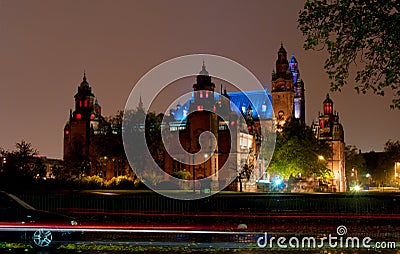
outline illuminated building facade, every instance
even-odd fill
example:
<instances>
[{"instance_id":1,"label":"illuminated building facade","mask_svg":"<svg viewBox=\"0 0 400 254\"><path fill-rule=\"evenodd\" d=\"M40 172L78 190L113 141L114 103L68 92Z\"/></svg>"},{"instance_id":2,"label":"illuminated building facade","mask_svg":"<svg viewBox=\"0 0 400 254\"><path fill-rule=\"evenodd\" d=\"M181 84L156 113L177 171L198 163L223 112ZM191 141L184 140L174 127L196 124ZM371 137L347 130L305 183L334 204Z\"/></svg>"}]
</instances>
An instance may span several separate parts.
<instances>
[{"instance_id":1,"label":"illuminated building facade","mask_svg":"<svg viewBox=\"0 0 400 254\"><path fill-rule=\"evenodd\" d=\"M215 94L215 86L203 62L202 69L196 79L197 83L193 85L193 97L185 103L170 111L171 120L167 124L172 135L179 135L179 139L185 150L197 154L200 150L199 136L205 131L210 132L215 138L216 144L211 144L212 140L208 139L202 148L207 150L204 156L209 156L204 163L196 165L186 165L173 158L167 152L165 158L164 171L170 174L183 170L191 173L191 179L201 179L213 175L213 185L216 189L220 181L224 181L225 177L218 174L219 169L225 164L229 156L236 155L235 164L230 166L238 170L239 179L228 187L233 190L239 190L241 185L243 191L256 190L256 180L262 176L262 167L257 160L261 136L260 125L260 119L268 119L272 121L273 115L271 107L267 100L271 100L268 91L233 92L229 93L225 90ZM176 157L188 155L173 154ZM220 117L221 115L225 116L225 121ZM209 147L216 147L215 151ZM249 169L245 173L243 168Z\"/></svg>"},{"instance_id":2,"label":"illuminated building facade","mask_svg":"<svg viewBox=\"0 0 400 254\"><path fill-rule=\"evenodd\" d=\"M345 153L344 130L342 125L339 120L339 114L334 111L333 102L327 93L326 98L323 102L323 114L319 114L317 121L312 123L312 128L316 136L320 140L325 140L330 144L332 148L333 156L329 162L328 160L328 167L333 173L333 187L336 191L343 192L347 190L346 182L345 165Z\"/></svg>"},{"instance_id":3,"label":"illuminated building facade","mask_svg":"<svg viewBox=\"0 0 400 254\"><path fill-rule=\"evenodd\" d=\"M108 180L116 176L125 175L128 171L129 167L125 157L119 156L108 156L98 148L104 146L104 142L117 144L121 142L119 133L104 118L101 114L101 107L95 97L84 73L83 79L78 88L78 92L74 95L75 103L75 107L74 111L70 110L69 119L64 128L64 144L63 157L64 161L82 161L86 162L84 171L91 175L98 175Z\"/></svg>"},{"instance_id":4,"label":"illuminated building facade","mask_svg":"<svg viewBox=\"0 0 400 254\"><path fill-rule=\"evenodd\" d=\"M278 52L278 58L276 61L276 70L273 71L272 76L272 89L271 93L274 112L278 129L284 125L287 120L293 117L298 120L301 124L305 125L305 94L304 83L301 79L297 61L293 53L289 62L287 58L287 53L282 44Z\"/></svg>"}]
</instances>

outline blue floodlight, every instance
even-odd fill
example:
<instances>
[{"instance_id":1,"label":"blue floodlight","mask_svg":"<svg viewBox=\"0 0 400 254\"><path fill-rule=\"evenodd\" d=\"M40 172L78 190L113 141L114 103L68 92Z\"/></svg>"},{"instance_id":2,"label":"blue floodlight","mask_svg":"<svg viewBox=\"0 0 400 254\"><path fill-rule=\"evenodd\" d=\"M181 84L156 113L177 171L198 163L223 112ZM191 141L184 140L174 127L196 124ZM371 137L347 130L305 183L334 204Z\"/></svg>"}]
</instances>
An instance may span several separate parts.
<instances>
[{"instance_id":1,"label":"blue floodlight","mask_svg":"<svg viewBox=\"0 0 400 254\"><path fill-rule=\"evenodd\" d=\"M282 180L278 178L277 180L276 178L274 182L276 186L280 186L282 184Z\"/></svg>"}]
</instances>

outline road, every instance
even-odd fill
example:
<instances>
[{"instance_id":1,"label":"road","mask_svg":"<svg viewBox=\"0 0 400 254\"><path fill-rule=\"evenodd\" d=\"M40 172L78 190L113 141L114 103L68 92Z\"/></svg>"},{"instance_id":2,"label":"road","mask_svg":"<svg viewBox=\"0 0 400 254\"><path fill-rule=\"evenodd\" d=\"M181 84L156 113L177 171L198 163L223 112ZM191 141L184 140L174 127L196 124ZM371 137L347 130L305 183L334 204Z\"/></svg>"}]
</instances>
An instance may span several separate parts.
<instances>
[{"instance_id":1,"label":"road","mask_svg":"<svg viewBox=\"0 0 400 254\"><path fill-rule=\"evenodd\" d=\"M37 208L74 216L81 223L75 230L84 231L83 237L77 242L63 243L60 249L43 252L39 252L24 248L16 248L6 253L38 253L42 254L59 253L135 253L135 251L149 253L233 253L265 253L271 250L257 246L257 239L267 233L271 238L312 237L319 239L330 234L336 236L340 226L346 227L346 237L370 237L373 243L379 241L400 242L400 195L396 194L382 195L378 194L352 195L342 194L338 195L322 194L301 195L293 194L225 194L199 201L186 201L172 200L149 193L94 191L45 194L41 193L20 194L24 199ZM326 248L331 253L342 253L344 251L331 248L325 243L321 250L294 248L298 253L326 253ZM280 248L275 241L273 253L289 253L293 252ZM398 253L392 249L379 249L380 253ZM372 253L365 249L358 249L355 253Z\"/></svg>"}]
</instances>

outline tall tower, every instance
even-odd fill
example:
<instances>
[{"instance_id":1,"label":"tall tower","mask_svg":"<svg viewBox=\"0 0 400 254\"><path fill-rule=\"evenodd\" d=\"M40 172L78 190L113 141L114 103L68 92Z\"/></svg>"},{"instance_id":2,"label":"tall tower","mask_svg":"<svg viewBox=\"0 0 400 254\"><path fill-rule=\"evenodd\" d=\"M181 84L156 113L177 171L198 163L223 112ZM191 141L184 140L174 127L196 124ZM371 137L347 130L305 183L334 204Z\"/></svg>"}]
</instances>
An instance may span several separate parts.
<instances>
[{"instance_id":1,"label":"tall tower","mask_svg":"<svg viewBox=\"0 0 400 254\"><path fill-rule=\"evenodd\" d=\"M91 135L99 129L99 121L101 117L101 108L92 92L92 89L87 81L86 74L84 73L83 79L78 87L78 91L75 95L75 111L70 110L69 120L64 127L64 152L63 154L64 160L72 155L79 155L88 158L90 154Z\"/></svg>"},{"instance_id":2,"label":"tall tower","mask_svg":"<svg viewBox=\"0 0 400 254\"><path fill-rule=\"evenodd\" d=\"M298 68L298 63L293 53L290 61L289 66L290 72L292 73L294 85L294 118L298 120L302 125L305 125L305 96L304 83L301 78L300 76L300 72Z\"/></svg>"},{"instance_id":3,"label":"tall tower","mask_svg":"<svg viewBox=\"0 0 400 254\"><path fill-rule=\"evenodd\" d=\"M190 143L188 149L192 153L197 153L200 149L200 135L205 131L210 132L214 135L216 142L218 139L218 116L214 112L210 112L210 109L215 108L214 106L216 102L214 96L215 84L211 82L211 77L209 74L203 61L202 69L196 78L197 83L193 85L194 95L193 101L189 108L189 112L194 112L188 116L187 121L188 125L187 126ZM215 173L218 169L218 144L213 144L211 139L206 139L206 144L204 144L205 154L203 155L206 160L203 165L193 166L194 168L195 175L193 175L196 179L205 178Z\"/></svg>"},{"instance_id":4,"label":"tall tower","mask_svg":"<svg viewBox=\"0 0 400 254\"><path fill-rule=\"evenodd\" d=\"M325 140L331 145L333 156L329 162L328 160L328 167L333 173L333 186L337 191L344 192L347 188L346 184L345 167L345 159L344 148L345 150L344 132L343 127L339 121L339 114L334 111L334 104L327 93L326 98L323 102L323 114L319 114L317 122L312 124L312 128L316 136L320 140Z\"/></svg>"},{"instance_id":5,"label":"tall tower","mask_svg":"<svg viewBox=\"0 0 400 254\"><path fill-rule=\"evenodd\" d=\"M293 116L294 110L294 99L295 95L294 88L293 75L289 68L289 63L287 59L287 53L282 44L278 52L278 58L276 61L276 71L277 72L273 71L272 76L272 92L271 90L273 108L278 128L283 126L287 120Z\"/></svg>"}]
</instances>

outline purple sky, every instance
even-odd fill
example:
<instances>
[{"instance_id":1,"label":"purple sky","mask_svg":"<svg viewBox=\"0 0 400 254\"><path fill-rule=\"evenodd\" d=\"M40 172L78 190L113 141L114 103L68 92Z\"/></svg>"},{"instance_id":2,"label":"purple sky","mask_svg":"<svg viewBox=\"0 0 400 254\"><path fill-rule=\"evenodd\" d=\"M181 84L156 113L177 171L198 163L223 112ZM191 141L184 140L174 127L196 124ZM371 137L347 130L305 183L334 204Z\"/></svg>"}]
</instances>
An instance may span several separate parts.
<instances>
[{"instance_id":1,"label":"purple sky","mask_svg":"<svg viewBox=\"0 0 400 254\"><path fill-rule=\"evenodd\" d=\"M280 43L284 44L289 56L295 53L306 90L306 120L309 125L322 109L322 103L328 90L329 81L323 67L325 52L306 51L302 48L303 38L297 27L297 18L304 1L285 0L275 1L260 0L256 1L147 1L119 0L115 1L91 0L80 1L58 0L1 0L0 5L0 112L1 119L0 136L0 147L13 150L15 143L24 140L30 142L43 155L55 158L62 158L63 128L74 105L73 97L81 81L84 69L105 116L115 114L117 110L123 109L132 88L139 78L152 68L166 60L187 54L204 53L220 55L236 61L251 70L263 84L270 85L271 77ZM389 110L390 97L365 96L357 95L350 85L341 92L331 95L345 130L345 143L355 145L363 151L381 151L387 139L399 140L400 112Z\"/></svg>"}]
</instances>

